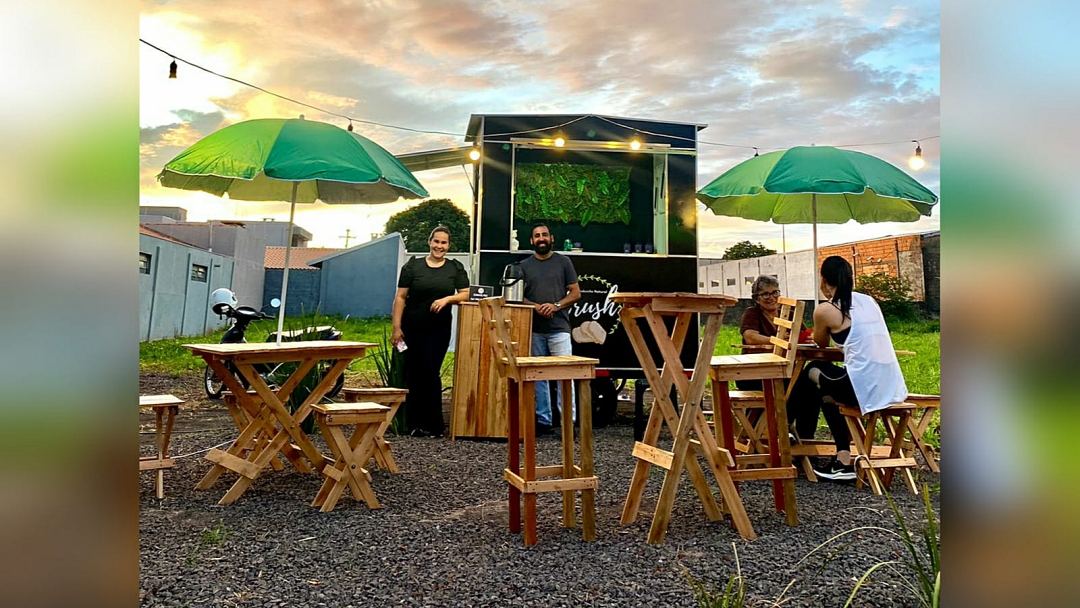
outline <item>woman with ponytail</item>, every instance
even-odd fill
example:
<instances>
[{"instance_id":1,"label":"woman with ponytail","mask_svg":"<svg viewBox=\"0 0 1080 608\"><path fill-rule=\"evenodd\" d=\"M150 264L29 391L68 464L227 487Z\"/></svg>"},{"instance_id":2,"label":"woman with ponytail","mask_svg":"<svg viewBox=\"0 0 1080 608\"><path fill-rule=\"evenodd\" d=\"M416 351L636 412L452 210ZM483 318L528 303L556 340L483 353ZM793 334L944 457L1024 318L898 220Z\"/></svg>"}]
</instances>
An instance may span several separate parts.
<instances>
[{"instance_id":1,"label":"woman with ponytail","mask_svg":"<svg viewBox=\"0 0 1080 608\"><path fill-rule=\"evenodd\" d=\"M814 312L813 340L818 346L827 347L832 340L844 353L844 367L827 362L811 362L805 371L810 381L820 388L823 412L837 446L837 456L821 470L815 467L816 475L833 480L854 480L855 474L851 461L850 446L851 436L836 404L859 407L863 415L905 401L908 393L881 310L873 298L853 290L854 277L851 265L842 257L830 256L822 263L820 289L826 301L818 304Z\"/></svg>"}]
</instances>

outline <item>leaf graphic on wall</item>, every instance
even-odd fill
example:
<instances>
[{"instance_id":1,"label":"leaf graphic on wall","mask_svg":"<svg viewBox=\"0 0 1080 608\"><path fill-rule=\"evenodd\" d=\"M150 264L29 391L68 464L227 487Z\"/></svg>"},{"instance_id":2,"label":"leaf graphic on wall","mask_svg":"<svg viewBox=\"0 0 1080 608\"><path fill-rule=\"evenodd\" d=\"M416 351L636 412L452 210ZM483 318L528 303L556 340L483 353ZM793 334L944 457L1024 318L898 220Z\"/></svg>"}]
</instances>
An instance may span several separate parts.
<instances>
[{"instance_id":1,"label":"leaf graphic on wall","mask_svg":"<svg viewBox=\"0 0 1080 608\"><path fill-rule=\"evenodd\" d=\"M551 164L523 163L516 166L515 181L516 217L527 221L540 220L558 220L566 223L580 222L583 226L590 222L630 224L629 198L630 190L630 167L607 167L561 163Z\"/></svg>"}]
</instances>

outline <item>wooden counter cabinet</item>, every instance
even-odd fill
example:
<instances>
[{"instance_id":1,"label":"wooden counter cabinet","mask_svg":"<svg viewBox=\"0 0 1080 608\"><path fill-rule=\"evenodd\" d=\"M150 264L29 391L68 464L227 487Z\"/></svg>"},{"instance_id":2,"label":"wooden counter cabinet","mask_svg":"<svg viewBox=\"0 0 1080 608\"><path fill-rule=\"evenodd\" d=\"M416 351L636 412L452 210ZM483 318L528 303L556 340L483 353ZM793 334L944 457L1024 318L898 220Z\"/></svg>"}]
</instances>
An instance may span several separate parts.
<instances>
[{"instance_id":1,"label":"wooden counter cabinet","mask_svg":"<svg viewBox=\"0 0 1080 608\"><path fill-rule=\"evenodd\" d=\"M460 305L458 313L451 421L451 438L466 437L502 438L508 437L506 398L507 393L506 380L501 378L491 361L492 353L487 334L483 330L481 312L476 302L465 302ZM526 305L510 304L503 307L512 322L512 341L516 343L514 350L516 356L530 356L532 317L533 307Z\"/></svg>"}]
</instances>

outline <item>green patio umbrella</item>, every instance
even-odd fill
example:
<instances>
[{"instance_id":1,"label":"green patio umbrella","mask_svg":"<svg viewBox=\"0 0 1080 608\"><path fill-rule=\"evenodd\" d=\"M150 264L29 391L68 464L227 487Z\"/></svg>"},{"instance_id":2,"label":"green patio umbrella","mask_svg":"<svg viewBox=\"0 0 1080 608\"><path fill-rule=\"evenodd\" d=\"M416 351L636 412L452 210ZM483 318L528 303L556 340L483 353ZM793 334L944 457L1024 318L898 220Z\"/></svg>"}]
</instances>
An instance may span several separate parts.
<instances>
[{"instance_id":1,"label":"green patio umbrella","mask_svg":"<svg viewBox=\"0 0 1080 608\"><path fill-rule=\"evenodd\" d=\"M278 322L278 341L282 333L288 282L295 203L312 203L318 200L328 203L388 203L402 198L415 199L427 197L428 193L410 172L390 153L369 139L333 125L302 119L255 119L234 124L213 133L197 142L165 165L157 179L165 187L204 191L219 196L227 194L233 199L257 201L291 201L289 229Z\"/></svg>"},{"instance_id":2,"label":"green patio umbrella","mask_svg":"<svg viewBox=\"0 0 1080 608\"><path fill-rule=\"evenodd\" d=\"M912 222L929 215L939 197L894 165L865 153L825 146L805 146L763 154L742 162L721 175L697 192L697 198L716 214L782 224L813 223L813 257L817 274L817 223L841 224L851 220L861 223L891 222Z\"/></svg>"}]
</instances>

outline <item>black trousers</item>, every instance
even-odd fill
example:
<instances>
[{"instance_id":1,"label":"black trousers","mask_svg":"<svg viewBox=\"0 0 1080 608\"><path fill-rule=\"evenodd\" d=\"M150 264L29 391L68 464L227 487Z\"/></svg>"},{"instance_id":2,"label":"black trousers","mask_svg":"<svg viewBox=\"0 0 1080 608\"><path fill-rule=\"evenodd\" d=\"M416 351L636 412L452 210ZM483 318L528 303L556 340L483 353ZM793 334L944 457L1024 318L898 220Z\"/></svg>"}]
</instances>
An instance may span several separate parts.
<instances>
[{"instance_id":1,"label":"black trousers","mask_svg":"<svg viewBox=\"0 0 1080 608\"><path fill-rule=\"evenodd\" d=\"M406 416L406 425L409 432L417 430L435 435L441 435L445 429L442 411L442 389L440 371L449 345L451 334L451 326L449 322L436 325L411 324L403 319L402 328L407 349L403 354L406 386L410 390L403 405Z\"/></svg>"},{"instance_id":2,"label":"black trousers","mask_svg":"<svg viewBox=\"0 0 1080 608\"><path fill-rule=\"evenodd\" d=\"M807 375L809 368L820 362L810 362L801 374L786 404L788 423L794 425L799 437L803 439L811 439L815 437L819 416L823 413L839 450L848 450L850 446L850 434L843 418L834 404L823 403L822 391L810 381ZM762 382L758 380L736 380L736 386L739 390L754 391L762 391ZM786 389L790 381L786 379L784 383ZM848 402L836 398L843 404ZM842 373L842 369L832 365Z\"/></svg>"},{"instance_id":3,"label":"black trousers","mask_svg":"<svg viewBox=\"0 0 1080 608\"><path fill-rule=\"evenodd\" d=\"M858 401L852 385L845 369L830 362L822 361L812 361L807 364L800 377L800 382L804 381L813 388L817 395L817 402L826 420L838 451L850 451L851 436L844 417L839 412L837 403L853 407L858 407ZM815 368L820 370L820 390L811 383L808 376L810 370ZM823 397L830 397L832 401L825 401Z\"/></svg>"}]
</instances>

